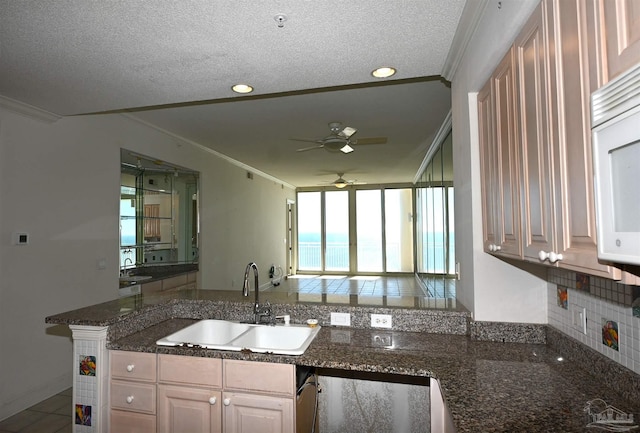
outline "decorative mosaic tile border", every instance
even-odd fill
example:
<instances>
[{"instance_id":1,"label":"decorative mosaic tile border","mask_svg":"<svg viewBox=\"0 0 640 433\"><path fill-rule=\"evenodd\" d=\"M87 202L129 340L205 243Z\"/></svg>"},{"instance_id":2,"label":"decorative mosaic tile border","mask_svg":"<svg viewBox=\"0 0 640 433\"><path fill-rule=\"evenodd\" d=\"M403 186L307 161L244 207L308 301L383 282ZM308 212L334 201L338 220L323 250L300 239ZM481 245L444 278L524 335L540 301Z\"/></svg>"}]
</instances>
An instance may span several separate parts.
<instances>
[{"instance_id":1,"label":"decorative mosaic tile border","mask_svg":"<svg viewBox=\"0 0 640 433\"><path fill-rule=\"evenodd\" d=\"M640 286L635 286L618 283L612 280L567 270L558 268L550 268L548 271L548 281L555 284L589 293L593 296L615 303L631 307L634 301L640 298Z\"/></svg>"}]
</instances>

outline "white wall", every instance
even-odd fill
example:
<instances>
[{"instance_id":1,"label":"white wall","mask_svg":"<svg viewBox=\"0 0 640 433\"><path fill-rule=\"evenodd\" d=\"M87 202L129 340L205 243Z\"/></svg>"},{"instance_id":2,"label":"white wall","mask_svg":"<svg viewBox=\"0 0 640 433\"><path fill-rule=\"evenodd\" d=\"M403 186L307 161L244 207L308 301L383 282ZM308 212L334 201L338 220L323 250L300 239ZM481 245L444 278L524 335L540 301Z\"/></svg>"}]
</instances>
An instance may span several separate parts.
<instances>
[{"instance_id":1,"label":"white wall","mask_svg":"<svg viewBox=\"0 0 640 433\"><path fill-rule=\"evenodd\" d=\"M545 280L482 252L482 237L478 135L475 108L475 93L479 91L514 40L518 31L540 0L504 0L488 2L478 26L452 79L452 102L455 200L456 206L456 253L461 266L461 280L456 287L458 300L472 311L475 320L513 322L546 323L547 284Z\"/></svg>"},{"instance_id":2,"label":"white wall","mask_svg":"<svg viewBox=\"0 0 640 433\"><path fill-rule=\"evenodd\" d=\"M284 267L285 253L284 239L286 199L296 197L293 190L256 175L248 181L246 171L198 147L118 115L109 115L63 118L50 124L0 108L0 348L0 420L70 386L72 368L70 335L66 326L53 326L43 323L46 316L117 298L118 285L118 231L120 160L120 147L126 148L196 170L201 171L201 287L209 289L228 289L241 278L247 262L256 261L260 267L262 282L268 282L267 271L272 262ZM20 231L29 232L30 244L21 246L12 245L12 233ZM97 261L106 260L106 269L98 269Z\"/></svg>"}]
</instances>

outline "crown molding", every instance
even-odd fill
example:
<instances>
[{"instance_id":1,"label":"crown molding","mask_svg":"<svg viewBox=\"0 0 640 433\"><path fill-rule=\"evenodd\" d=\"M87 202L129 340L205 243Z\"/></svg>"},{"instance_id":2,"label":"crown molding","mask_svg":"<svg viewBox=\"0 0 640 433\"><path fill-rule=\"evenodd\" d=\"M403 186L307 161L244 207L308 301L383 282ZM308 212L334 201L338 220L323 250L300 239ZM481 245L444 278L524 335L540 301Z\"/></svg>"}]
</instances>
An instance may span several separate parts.
<instances>
[{"instance_id":1,"label":"crown molding","mask_svg":"<svg viewBox=\"0 0 640 433\"><path fill-rule=\"evenodd\" d=\"M50 112L25 103L0 95L0 107L36 120L48 123L53 123L64 117Z\"/></svg>"},{"instance_id":2,"label":"crown molding","mask_svg":"<svg viewBox=\"0 0 640 433\"><path fill-rule=\"evenodd\" d=\"M475 33L481 18L489 4L491 0L474 0L472 1L467 1L465 5L459 22L448 54L445 60L441 74L444 79L451 82L462 59L469 43Z\"/></svg>"}]
</instances>

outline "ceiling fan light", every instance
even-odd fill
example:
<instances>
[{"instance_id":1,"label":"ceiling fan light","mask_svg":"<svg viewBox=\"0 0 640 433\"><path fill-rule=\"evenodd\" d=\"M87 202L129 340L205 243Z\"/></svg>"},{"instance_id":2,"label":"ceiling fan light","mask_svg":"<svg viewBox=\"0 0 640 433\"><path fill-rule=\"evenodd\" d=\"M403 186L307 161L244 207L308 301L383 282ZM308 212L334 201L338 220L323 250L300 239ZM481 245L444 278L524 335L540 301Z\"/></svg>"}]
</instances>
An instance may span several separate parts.
<instances>
[{"instance_id":1,"label":"ceiling fan light","mask_svg":"<svg viewBox=\"0 0 640 433\"><path fill-rule=\"evenodd\" d=\"M345 188L348 184L346 182L342 181L336 181L334 184L335 187L339 189Z\"/></svg>"},{"instance_id":2,"label":"ceiling fan light","mask_svg":"<svg viewBox=\"0 0 640 433\"><path fill-rule=\"evenodd\" d=\"M349 144L345 144L340 150L344 153L349 153L354 151L354 150Z\"/></svg>"},{"instance_id":3,"label":"ceiling fan light","mask_svg":"<svg viewBox=\"0 0 640 433\"><path fill-rule=\"evenodd\" d=\"M244 94L250 93L254 90L252 86L245 84L237 84L233 86L232 85L232 90L237 93Z\"/></svg>"}]
</instances>

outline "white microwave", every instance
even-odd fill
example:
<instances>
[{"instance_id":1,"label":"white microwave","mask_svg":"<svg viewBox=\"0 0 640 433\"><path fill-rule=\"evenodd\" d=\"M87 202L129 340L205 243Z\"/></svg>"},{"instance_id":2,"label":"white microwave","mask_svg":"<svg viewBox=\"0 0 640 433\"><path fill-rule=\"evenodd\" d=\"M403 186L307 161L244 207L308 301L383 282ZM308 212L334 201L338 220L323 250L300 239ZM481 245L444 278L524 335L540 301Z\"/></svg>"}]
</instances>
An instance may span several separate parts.
<instances>
[{"instance_id":1,"label":"white microwave","mask_svg":"<svg viewBox=\"0 0 640 433\"><path fill-rule=\"evenodd\" d=\"M616 263L640 264L640 63L633 68L596 91L592 95L592 137L596 208L598 257L603 260Z\"/></svg>"}]
</instances>

